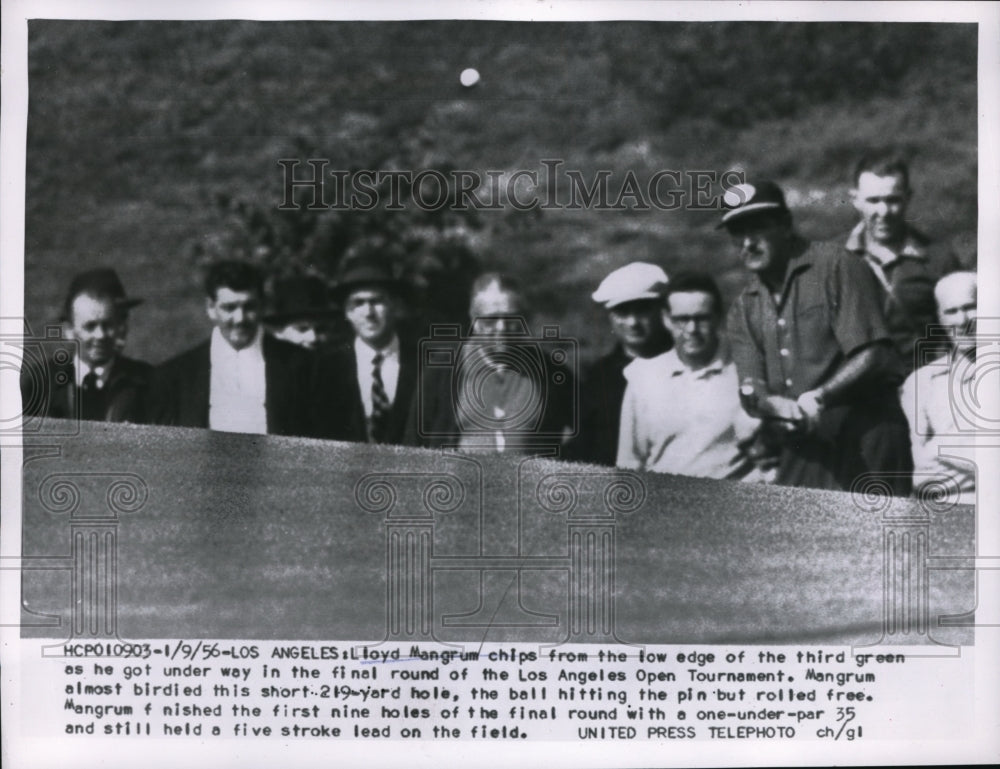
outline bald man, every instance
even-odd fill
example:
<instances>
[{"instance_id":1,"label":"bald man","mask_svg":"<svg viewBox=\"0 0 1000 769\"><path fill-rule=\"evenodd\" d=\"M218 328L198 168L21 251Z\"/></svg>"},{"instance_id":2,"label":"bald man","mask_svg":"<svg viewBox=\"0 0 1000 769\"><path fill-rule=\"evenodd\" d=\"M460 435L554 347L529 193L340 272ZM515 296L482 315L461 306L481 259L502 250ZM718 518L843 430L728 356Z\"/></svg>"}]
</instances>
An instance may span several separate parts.
<instances>
[{"instance_id":1,"label":"bald man","mask_svg":"<svg viewBox=\"0 0 1000 769\"><path fill-rule=\"evenodd\" d=\"M429 447L456 448L464 451L525 454L560 450L573 428L575 384L571 372L557 360L572 361L567 355L555 354L560 340L547 338L540 340L529 333L527 304L521 286L513 279L499 273L485 273L474 281L470 301L470 332L464 340L451 337L423 341L420 356L420 382L404 440L405 444Z\"/></svg>"},{"instance_id":2,"label":"bald man","mask_svg":"<svg viewBox=\"0 0 1000 769\"><path fill-rule=\"evenodd\" d=\"M939 449L956 436L973 432L977 426L966 419L962 409L953 409L956 399L964 398L977 372L975 363L976 353L977 281L975 273L962 271L949 274L939 280L934 289L938 320L948 333L945 355L918 368L905 380L901 393L901 403L910 425L914 470L914 490L918 493L930 487L944 489L950 499L969 504L975 503L975 468L968 462L939 453Z\"/></svg>"}]
</instances>

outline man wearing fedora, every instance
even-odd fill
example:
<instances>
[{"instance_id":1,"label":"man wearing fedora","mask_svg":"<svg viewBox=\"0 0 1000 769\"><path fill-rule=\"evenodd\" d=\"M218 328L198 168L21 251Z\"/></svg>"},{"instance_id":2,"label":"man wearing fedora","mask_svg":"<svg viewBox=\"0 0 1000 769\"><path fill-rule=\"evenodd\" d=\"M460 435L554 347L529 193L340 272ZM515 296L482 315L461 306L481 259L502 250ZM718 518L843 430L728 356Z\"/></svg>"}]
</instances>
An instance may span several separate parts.
<instances>
[{"instance_id":1,"label":"man wearing fedora","mask_svg":"<svg viewBox=\"0 0 1000 769\"><path fill-rule=\"evenodd\" d=\"M316 421L323 437L338 440L375 443L400 443L417 379L416 344L408 335L400 332L405 313L405 285L396 278L389 264L373 259L355 259L342 271L334 287L333 300L342 305L343 314L353 333L320 359L317 381L319 389L317 405L321 412Z\"/></svg>"},{"instance_id":2,"label":"man wearing fedora","mask_svg":"<svg viewBox=\"0 0 1000 769\"><path fill-rule=\"evenodd\" d=\"M62 315L66 338L74 343L74 351L63 363L53 358L44 365L25 363L21 380L25 416L35 416L117 422L142 422L144 418L144 402L152 368L149 364L129 358L122 354L127 335L129 310L141 303L141 299L129 298L116 272L109 268L97 268L78 274L73 278L63 306Z\"/></svg>"},{"instance_id":3,"label":"man wearing fedora","mask_svg":"<svg viewBox=\"0 0 1000 769\"><path fill-rule=\"evenodd\" d=\"M251 264L238 261L220 261L208 267L205 278L206 313L214 328L209 339L161 365L155 372L150 397L153 420L159 424L207 428L218 431L261 434L312 435L310 407L314 369L313 355L306 350L265 333L261 321L263 278L259 270Z\"/></svg>"},{"instance_id":4,"label":"man wearing fedora","mask_svg":"<svg viewBox=\"0 0 1000 769\"><path fill-rule=\"evenodd\" d=\"M315 276L293 276L274 282L272 294L272 311L263 317L267 329L277 338L311 350L321 349L329 343L331 321L337 315L329 303L327 285Z\"/></svg>"},{"instance_id":5,"label":"man wearing fedora","mask_svg":"<svg viewBox=\"0 0 1000 769\"><path fill-rule=\"evenodd\" d=\"M811 243L795 233L783 192L774 182L764 181L754 184L741 184L725 192L727 210L720 225L728 231L742 264L750 273L748 285L734 303L729 316L729 335L744 407L754 416L763 417L766 433L781 455L776 479L778 484L849 490L862 473L875 473L894 494L908 494L912 469L907 425L896 396L898 369L890 335L883 316L875 278L865 263L830 243Z\"/></svg>"},{"instance_id":6,"label":"man wearing fedora","mask_svg":"<svg viewBox=\"0 0 1000 769\"><path fill-rule=\"evenodd\" d=\"M669 279L660 266L643 262L633 262L615 270L606 276L592 295L592 299L606 310L616 343L612 350L589 367L584 373L580 399L580 421L578 434L567 446L566 455L568 459L612 466L616 463L622 406L627 384L624 370L633 360L653 358L672 349L672 338L662 319L663 297Z\"/></svg>"}]
</instances>

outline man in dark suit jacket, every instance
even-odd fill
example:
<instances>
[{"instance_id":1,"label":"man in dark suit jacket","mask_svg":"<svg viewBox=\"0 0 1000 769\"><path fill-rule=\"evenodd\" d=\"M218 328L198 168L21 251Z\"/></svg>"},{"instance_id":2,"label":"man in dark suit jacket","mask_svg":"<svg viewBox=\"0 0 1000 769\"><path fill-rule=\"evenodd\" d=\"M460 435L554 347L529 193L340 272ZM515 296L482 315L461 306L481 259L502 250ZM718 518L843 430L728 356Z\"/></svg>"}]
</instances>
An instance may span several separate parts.
<instances>
[{"instance_id":1,"label":"man in dark suit jacket","mask_svg":"<svg viewBox=\"0 0 1000 769\"><path fill-rule=\"evenodd\" d=\"M164 363L156 370L150 398L153 420L159 424L206 428L230 432L312 436L311 406L314 363L312 354L300 347L271 337L264 332L261 322L263 277L251 264L224 260L209 267L205 280L206 312L214 327L210 339Z\"/></svg>"},{"instance_id":2,"label":"man in dark suit jacket","mask_svg":"<svg viewBox=\"0 0 1000 769\"><path fill-rule=\"evenodd\" d=\"M417 371L416 346L411 336L399 332L404 313L405 288L387 265L368 260L348 267L340 276L334 290L334 299L340 303L353 334L320 359L317 379L319 415L315 420L322 437L338 440L378 443L400 443L416 383Z\"/></svg>"},{"instance_id":3,"label":"man in dark suit jacket","mask_svg":"<svg viewBox=\"0 0 1000 769\"><path fill-rule=\"evenodd\" d=\"M144 418L144 402L152 367L148 364L122 355L128 328L128 311L143 300L128 298L120 280L113 269L98 268L76 275L72 281L64 304L62 317L66 338L75 344L74 349L64 351L45 361L26 358L21 375L22 400L25 417L46 417L118 422L141 422Z\"/></svg>"}]
</instances>

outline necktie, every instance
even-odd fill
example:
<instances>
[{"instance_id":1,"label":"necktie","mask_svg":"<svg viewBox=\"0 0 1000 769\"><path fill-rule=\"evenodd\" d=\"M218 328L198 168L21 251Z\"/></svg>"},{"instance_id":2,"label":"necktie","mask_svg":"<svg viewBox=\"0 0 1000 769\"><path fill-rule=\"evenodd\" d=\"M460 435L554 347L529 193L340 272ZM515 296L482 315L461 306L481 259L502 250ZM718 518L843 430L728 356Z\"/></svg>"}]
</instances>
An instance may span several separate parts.
<instances>
[{"instance_id":1,"label":"necktie","mask_svg":"<svg viewBox=\"0 0 1000 769\"><path fill-rule=\"evenodd\" d=\"M98 381L96 373L92 371L84 376L81 387L80 415L82 419L99 421L104 419L104 393L98 386Z\"/></svg>"},{"instance_id":2,"label":"necktie","mask_svg":"<svg viewBox=\"0 0 1000 769\"><path fill-rule=\"evenodd\" d=\"M372 410L369 427L369 441L375 443L385 442L387 422L391 405L382 380L381 368L384 358L383 353L376 353L373 359L372 384L371 392L372 402Z\"/></svg>"}]
</instances>

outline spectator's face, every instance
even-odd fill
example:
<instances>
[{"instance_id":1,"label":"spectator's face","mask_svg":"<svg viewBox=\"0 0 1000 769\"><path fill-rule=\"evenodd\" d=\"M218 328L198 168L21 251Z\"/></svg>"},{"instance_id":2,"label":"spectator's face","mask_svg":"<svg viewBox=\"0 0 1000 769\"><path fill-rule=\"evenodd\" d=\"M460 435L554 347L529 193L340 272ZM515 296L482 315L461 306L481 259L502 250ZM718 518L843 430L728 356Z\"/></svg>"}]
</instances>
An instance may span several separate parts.
<instances>
[{"instance_id":1,"label":"spectator's face","mask_svg":"<svg viewBox=\"0 0 1000 769\"><path fill-rule=\"evenodd\" d=\"M524 330L523 325L517 321L524 316L524 306L517 294L499 289L497 286L490 286L473 297L470 306L470 317L473 321L472 334L475 339L486 343L479 346L480 350L489 357L501 356L508 347L507 337Z\"/></svg>"},{"instance_id":2,"label":"spectator's face","mask_svg":"<svg viewBox=\"0 0 1000 769\"><path fill-rule=\"evenodd\" d=\"M613 333L627 351L633 355L641 357L664 336L664 327L662 317L662 303L655 299L640 299L621 304L609 309L609 316Z\"/></svg>"},{"instance_id":3,"label":"spectator's face","mask_svg":"<svg viewBox=\"0 0 1000 769\"><path fill-rule=\"evenodd\" d=\"M674 338L678 356L688 367L697 368L706 365L714 359L719 347L719 333L721 317L710 294L699 291L670 293L667 298L667 307L664 311L664 319Z\"/></svg>"},{"instance_id":4,"label":"spectator's face","mask_svg":"<svg viewBox=\"0 0 1000 769\"><path fill-rule=\"evenodd\" d=\"M939 322L953 331L955 347L961 351L967 351L975 346L976 321L977 317L977 288L974 276L968 274L960 273L942 279L935 288L935 297L938 309Z\"/></svg>"},{"instance_id":5,"label":"spectator's face","mask_svg":"<svg viewBox=\"0 0 1000 769\"><path fill-rule=\"evenodd\" d=\"M378 286L358 288L350 292L345 301L345 314L355 333L362 341L377 349L385 346L391 342L398 318L398 311L395 300L390 292Z\"/></svg>"},{"instance_id":6,"label":"spectator's face","mask_svg":"<svg viewBox=\"0 0 1000 769\"><path fill-rule=\"evenodd\" d=\"M211 321L219 330L225 340L236 350L240 350L251 344L256 337L259 328L261 304L259 293L254 290L243 291L234 290L227 287L219 287L214 298L210 297L206 299L206 312Z\"/></svg>"},{"instance_id":7,"label":"spectator's face","mask_svg":"<svg viewBox=\"0 0 1000 769\"><path fill-rule=\"evenodd\" d=\"M308 349L314 349L325 342L328 335L325 325L318 321L310 319L299 319L285 325L274 332L275 337Z\"/></svg>"},{"instance_id":8,"label":"spectator's face","mask_svg":"<svg viewBox=\"0 0 1000 769\"><path fill-rule=\"evenodd\" d=\"M125 314L112 299L81 294L72 301L67 337L79 343L79 354L84 363L92 367L107 365L123 347L127 333L127 322Z\"/></svg>"},{"instance_id":9,"label":"spectator's face","mask_svg":"<svg viewBox=\"0 0 1000 769\"><path fill-rule=\"evenodd\" d=\"M855 207L860 214L865 224L866 234L876 242L883 245L895 245L902 239L905 231L905 217L910 194L902 177L897 174L886 176L880 176L867 171L861 173L858 179L857 189L852 192Z\"/></svg>"},{"instance_id":10,"label":"spectator's face","mask_svg":"<svg viewBox=\"0 0 1000 769\"><path fill-rule=\"evenodd\" d=\"M733 221L727 228L733 243L737 247L742 264L749 270L763 276L779 276L783 274L788 260L788 246L791 234L790 224L778 218L767 216L750 216Z\"/></svg>"}]
</instances>

